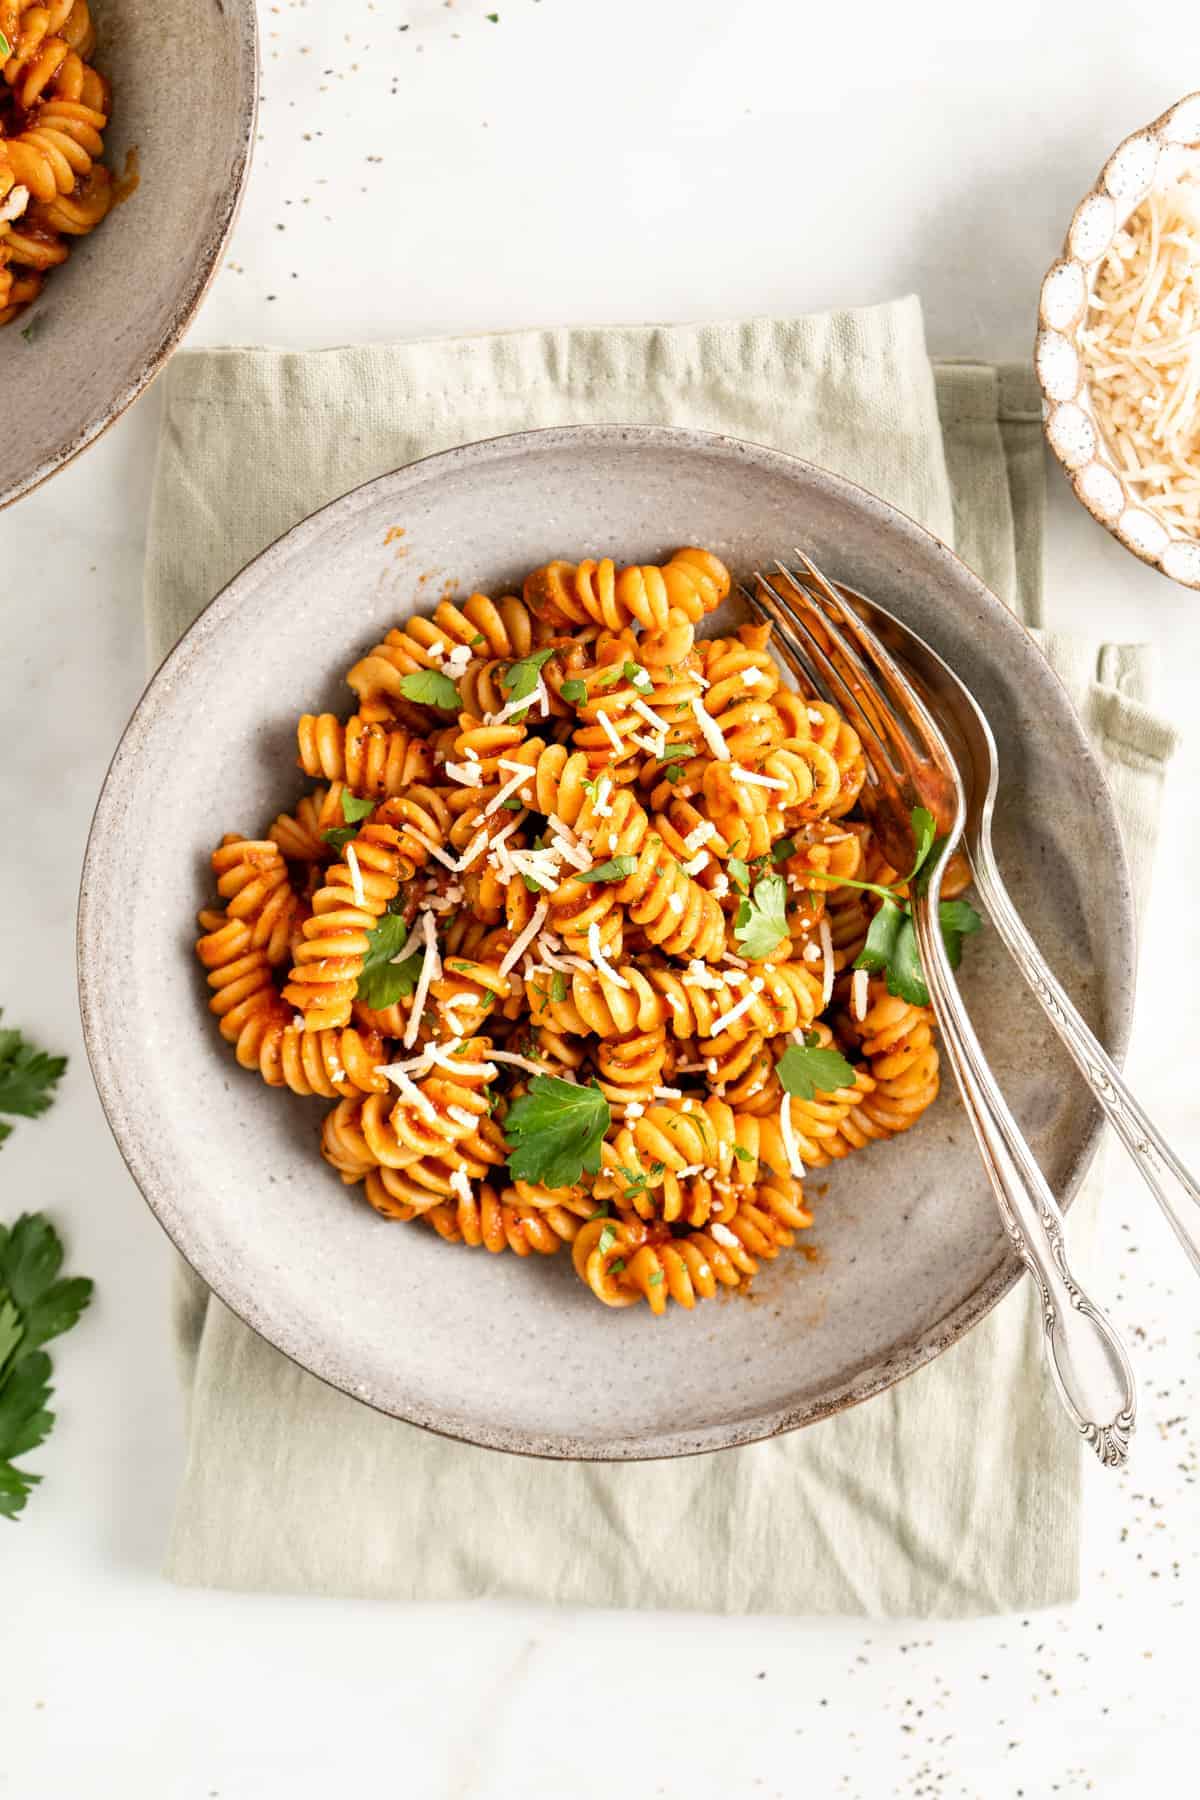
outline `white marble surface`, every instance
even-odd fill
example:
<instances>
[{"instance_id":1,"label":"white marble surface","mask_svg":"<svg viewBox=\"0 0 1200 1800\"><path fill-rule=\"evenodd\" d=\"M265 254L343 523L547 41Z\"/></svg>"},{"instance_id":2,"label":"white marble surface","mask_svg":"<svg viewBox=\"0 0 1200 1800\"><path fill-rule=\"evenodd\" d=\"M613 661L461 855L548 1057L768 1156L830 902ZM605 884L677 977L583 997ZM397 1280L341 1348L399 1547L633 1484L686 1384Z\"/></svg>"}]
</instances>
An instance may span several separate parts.
<instances>
[{"instance_id":1,"label":"white marble surface","mask_svg":"<svg viewBox=\"0 0 1200 1800\"><path fill-rule=\"evenodd\" d=\"M123 1171L88 1080L75 1011L72 928L78 866L98 781L141 684L140 565L158 407L153 390L88 456L0 520L0 662L3 708L0 1000L9 1016L73 1058L60 1103L43 1122L21 1124L0 1155L0 1211L47 1206L68 1226L73 1264L99 1281L94 1312L57 1353L59 1426L33 1462L46 1477L20 1524L0 1533L0 1794L208 1800L300 1800L358 1791L440 1796L857 1796L1174 1795L1194 1791L1194 1659L1185 1620L1200 1598L1192 1410L1198 1403L1195 1281L1133 1181L1114 1195L1106 1292L1136 1351L1144 1421L1128 1476L1088 1471L1084 1599L1063 1612L942 1627L393 1607L174 1592L156 1574L183 1445L164 1316L167 1248ZM1193 8L1162 0L1150 25L1113 0L1078 9L1013 0L994 10L938 2L811 10L779 0L344 0L336 6L264 2L263 136L234 247L190 340L309 345L540 323L709 317L870 301L917 289L935 351L1003 358L1028 351L1037 285L1072 207L1114 142L1195 83ZM1200 1162L1191 1060L1200 1022L1187 930L1200 880L1194 741L1177 765L1145 955L1133 1074L1194 1163ZM1163 647L1165 705L1185 721L1195 709L1200 601L1141 569L1090 522L1053 474L1047 598L1052 625L1081 620Z\"/></svg>"}]
</instances>

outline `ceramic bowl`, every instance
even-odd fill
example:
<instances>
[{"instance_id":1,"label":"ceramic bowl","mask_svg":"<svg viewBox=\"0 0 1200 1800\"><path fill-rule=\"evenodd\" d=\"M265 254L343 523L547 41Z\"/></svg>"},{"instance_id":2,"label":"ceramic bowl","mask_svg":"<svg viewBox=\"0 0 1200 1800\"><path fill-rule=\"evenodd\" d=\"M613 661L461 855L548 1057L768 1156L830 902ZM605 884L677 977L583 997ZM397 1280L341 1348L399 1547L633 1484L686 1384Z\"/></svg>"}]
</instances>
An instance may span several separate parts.
<instances>
[{"instance_id":1,"label":"ceramic bowl","mask_svg":"<svg viewBox=\"0 0 1200 1800\"><path fill-rule=\"evenodd\" d=\"M231 230L248 169L257 102L257 30L254 0L90 0L98 41L95 62L113 84L113 112L105 134L106 162L118 175L136 147L139 187L93 233L77 242L67 263L51 272L36 305L0 332L0 392L21 397L15 426L0 436L0 508L37 486L97 438L140 393L171 355L204 296Z\"/></svg>"},{"instance_id":2,"label":"ceramic bowl","mask_svg":"<svg viewBox=\"0 0 1200 1800\"><path fill-rule=\"evenodd\" d=\"M1094 186L1075 210L1061 256L1048 271L1041 288L1034 360L1043 394L1046 438L1083 504L1128 550L1181 584L1200 589L1200 539L1167 526L1126 479L1119 459L1108 447L1094 414L1080 341L1095 280L1114 237L1151 190L1174 179L1182 167L1200 155L1200 92L1186 97L1146 127L1126 138L1107 161Z\"/></svg>"},{"instance_id":3,"label":"ceramic bowl","mask_svg":"<svg viewBox=\"0 0 1200 1800\"><path fill-rule=\"evenodd\" d=\"M568 1256L523 1259L448 1246L418 1227L383 1221L317 1157L323 1104L271 1090L237 1066L215 1027L193 950L195 910L211 895L209 852L228 829L255 834L304 788L294 760L296 715L351 703L342 672L387 629L445 587L501 593L550 556L614 553L627 560L656 561L682 543L708 544L742 575L799 541L825 568L908 619L969 682L994 725L1004 765L996 835L1005 878L1035 935L1103 1041L1120 1056L1129 1019L1134 951L1129 887L1111 799L1062 687L1021 625L942 543L870 494L801 460L731 439L658 428L576 427L499 439L448 452L378 479L311 516L254 561L214 600L152 680L120 744L99 801L84 870L79 921L81 1004L92 1066L116 1140L153 1211L186 1257L233 1311L306 1368L386 1412L479 1444L560 1457L633 1458L719 1449L799 1426L874 1394L960 1338L1019 1276L950 1081L920 1128L810 1178L817 1220L808 1245L764 1268L750 1291L655 1320L644 1307L610 1312L577 1281ZM964 958L967 996L1001 1081L1059 1199L1068 1202L1096 1143L1097 1113L995 936L983 931ZM406 557L394 556L395 527L405 530Z\"/></svg>"}]
</instances>

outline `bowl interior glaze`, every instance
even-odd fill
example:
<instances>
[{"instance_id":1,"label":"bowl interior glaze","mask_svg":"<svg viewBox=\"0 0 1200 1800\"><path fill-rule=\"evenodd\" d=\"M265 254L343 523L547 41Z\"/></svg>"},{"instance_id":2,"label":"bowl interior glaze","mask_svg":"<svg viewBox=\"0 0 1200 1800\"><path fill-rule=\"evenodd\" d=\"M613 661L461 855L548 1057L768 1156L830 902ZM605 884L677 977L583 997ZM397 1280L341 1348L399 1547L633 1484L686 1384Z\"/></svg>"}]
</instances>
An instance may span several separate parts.
<instances>
[{"instance_id":1,"label":"bowl interior glaze","mask_svg":"<svg viewBox=\"0 0 1200 1800\"><path fill-rule=\"evenodd\" d=\"M811 1176L812 1256L786 1252L756 1278L752 1290L654 1320L645 1308L608 1312L575 1279L568 1256L523 1259L443 1246L430 1232L381 1220L317 1158L321 1104L270 1091L236 1066L206 1010L206 988L191 953L194 913L211 892L207 855L227 829L256 834L301 792L293 729L301 711L350 707L341 673L390 626L452 589L504 592L543 559L614 552L626 560L658 560L680 543L709 545L741 574L799 542L833 575L872 595L924 633L973 688L997 732L1003 767L997 850L1015 902L1100 1038L1119 1056L1128 1030L1133 943L1130 893L1111 799L1060 684L1020 625L945 546L878 499L800 460L730 439L655 428L577 427L490 441L439 455L353 492L301 524L245 569L200 618L152 681L119 747L97 809L80 896L80 973L85 1032L100 1093L129 1166L165 1229L222 1300L289 1355L330 1382L390 1413L475 1443L560 1457L617 1458L673 1455L736 1444L803 1424L868 1396L925 1362L975 1322L1018 1276L967 1126L950 1084L916 1131ZM986 930L969 944L963 979L985 1046L1056 1193L1068 1201L1096 1142L1098 1115L998 942ZM400 526L406 555L386 539Z\"/></svg>"}]
</instances>

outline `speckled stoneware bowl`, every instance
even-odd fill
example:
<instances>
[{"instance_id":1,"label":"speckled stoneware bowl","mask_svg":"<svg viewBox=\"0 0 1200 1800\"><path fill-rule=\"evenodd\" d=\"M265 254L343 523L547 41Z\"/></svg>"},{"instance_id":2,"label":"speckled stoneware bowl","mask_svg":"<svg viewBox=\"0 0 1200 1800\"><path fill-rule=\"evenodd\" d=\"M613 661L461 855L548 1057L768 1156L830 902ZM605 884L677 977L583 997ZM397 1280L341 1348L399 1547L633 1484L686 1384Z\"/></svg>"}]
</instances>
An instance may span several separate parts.
<instances>
[{"instance_id":1,"label":"speckled stoneware bowl","mask_svg":"<svg viewBox=\"0 0 1200 1800\"><path fill-rule=\"evenodd\" d=\"M105 134L106 162L119 176L129 150L136 147L140 181L136 191L88 237L78 240L67 263L51 272L36 306L0 331L0 389L13 405L13 425L0 436L0 508L37 486L97 438L138 395L171 355L205 294L229 234L248 170L257 102L257 30L254 0L89 0L98 38L95 62L113 85L113 112Z\"/></svg>"},{"instance_id":2,"label":"speckled stoneware bowl","mask_svg":"<svg viewBox=\"0 0 1200 1800\"><path fill-rule=\"evenodd\" d=\"M1041 289L1034 361L1043 393L1046 437L1084 506L1131 552L1183 585L1200 589L1200 540L1167 526L1125 478L1120 460L1110 450L1094 415L1080 342L1096 277L1116 234L1153 188L1167 184L1200 153L1200 92L1185 98L1119 145L1074 213L1061 257L1050 267Z\"/></svg>"},{"instance_id":3,"label":"speckled stoneware bowl","mask_svg":"<svg viewBox=\"0 0 1200 1800\"><path fill-rule=\"evenodd\" d=\"M574 1276L569 1257L519 1259L443 1245L431 1232L381 1219L317 1157L322 1104L271 1090L236 1065L206 1009L207 991L192 952L195 910L211 893L208 853L227 829L257 832L304 787L295 762L295 720L302 711L351 707L342 672L389 627L450 583L500 594L546 558L607 552L654 561L684 542L711 546L741 574L799 542L827 568L910 620L969 681L994 725L1004 764L996 834L1006 880L1042 946L1102 1039L1120 1056L1126 1040L1134 956L1129 887L1111 799L1062 688L1023 628L942 543L871 495L800 460L731 439L656 428L578 427L476 443L383 477L315 514L259 557L211 604L155 676L120 744L98 805L84 871L79 922L81 1004L92 1066L113 1131L144 1195L184 1255L231 1309L306 1368L386 1412L483 1445L563 1457L622 1458L672 1455L735 1445L804 1424L873 1394L938 1354L978 1320L1018 1277L965 1121L948 1087L919 1129L812 1176L814 1260L787 1252L757 1277L751 1290L655 1320L646 1309L605 1310ZM969 944L964 979L983 1040L1057 1195L1069 1200L1096 1140L1097 1117L1046 1021L987 930Z\"/></svg>"}]
</instances>

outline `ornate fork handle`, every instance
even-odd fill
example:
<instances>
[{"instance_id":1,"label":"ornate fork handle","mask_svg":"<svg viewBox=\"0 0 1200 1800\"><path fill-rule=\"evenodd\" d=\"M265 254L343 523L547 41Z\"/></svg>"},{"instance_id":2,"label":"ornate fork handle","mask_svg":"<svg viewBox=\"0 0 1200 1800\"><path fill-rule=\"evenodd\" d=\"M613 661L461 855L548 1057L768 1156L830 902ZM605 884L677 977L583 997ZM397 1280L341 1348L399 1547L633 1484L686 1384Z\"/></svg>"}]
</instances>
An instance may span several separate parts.
<instances>
[{"instance_id":1,"label":"ornate fork handle","mask_svg":"<svg viewBox=\"0 0 1200 1800\"><path fill-rule=\"evenodd\" d=\"M1150 1120L1044 960L1011 901L994 860L986 835L968 850L977 888L991 921L1147 1183L1195 1269L1200 1273L1200 1187ZM1172 1176L1189 1205L1185 1211L1178 1210L1163 1182Z\"/></svg>"},{"instance_id":2,"label":"ornate fork handle","mask_svg":"<svg viewBox=\"0 0 1200 1800\"><path fill-rule=\"evenodd\" d=\"M990 1071L949 967L937 920L936 880L925 898L914 899L913 916L923 967L943 1039L1010 1240L1037 1285L1042 1309L1045 1353L1063 1404L1081 1434L1106 1466L1124 1464L1135 1421L1136 1397L1131 1368L1117 1332L1073 1276L1068 1263L1062 1214Z\"/></svg>"}]
</instances>

